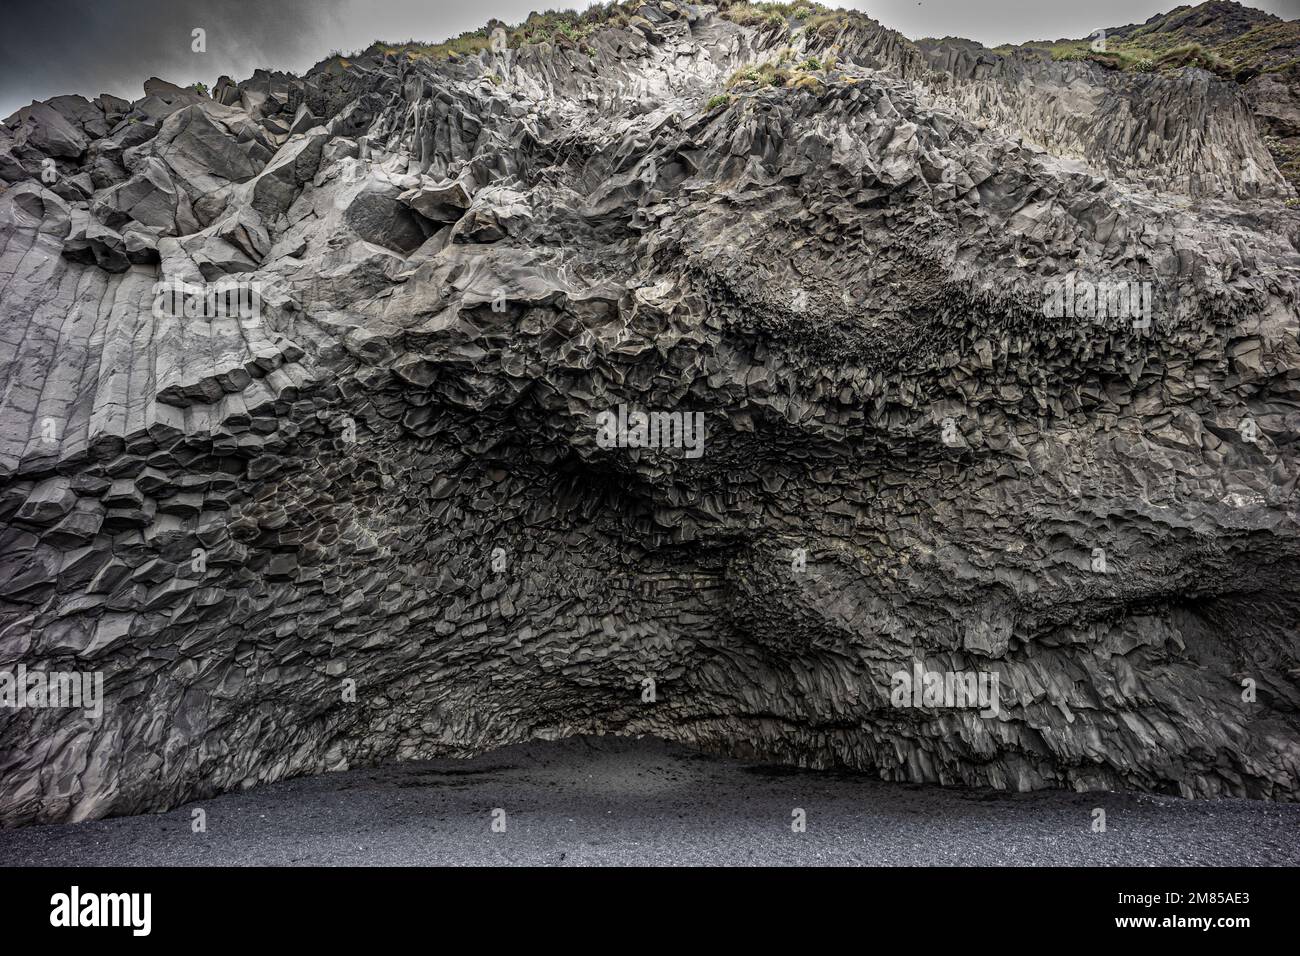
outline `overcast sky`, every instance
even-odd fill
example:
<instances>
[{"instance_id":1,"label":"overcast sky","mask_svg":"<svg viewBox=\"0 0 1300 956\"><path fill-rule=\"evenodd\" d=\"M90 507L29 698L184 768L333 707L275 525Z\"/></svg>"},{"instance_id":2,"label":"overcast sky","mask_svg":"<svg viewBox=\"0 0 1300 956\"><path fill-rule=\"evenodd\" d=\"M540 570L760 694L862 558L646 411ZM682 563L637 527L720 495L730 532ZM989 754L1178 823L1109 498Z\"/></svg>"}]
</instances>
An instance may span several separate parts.
<instances>
[{"instance_id":1,"label":"overcast sky","mask_svg":"<svg viewBox=\"0 0 1300 956\"><path fill-rule=\"evenodd\" d=\"M153 75L184 85L200 80L211 86L223 72L240 81L259 66L301 72L333 50L361 49L375 39L439 41L477 27L493 16L513 24L537 8L590 6L581 0L412 0L3 0L3 28L0 32L0 118L33 100L71 92L92 96L105 91L133 100L142 96L141 82ZM1143 21L1178 5L1172 0L847 0L829 5L857 8L908 37L957 35L992 45L1035 39L1087 36L1094 29ZM1251 5L1291 20L1300 17L1300 0L1254 0ZM191 51L194 28L206 30L206 54Z\"/></svg>"}]
</instances>

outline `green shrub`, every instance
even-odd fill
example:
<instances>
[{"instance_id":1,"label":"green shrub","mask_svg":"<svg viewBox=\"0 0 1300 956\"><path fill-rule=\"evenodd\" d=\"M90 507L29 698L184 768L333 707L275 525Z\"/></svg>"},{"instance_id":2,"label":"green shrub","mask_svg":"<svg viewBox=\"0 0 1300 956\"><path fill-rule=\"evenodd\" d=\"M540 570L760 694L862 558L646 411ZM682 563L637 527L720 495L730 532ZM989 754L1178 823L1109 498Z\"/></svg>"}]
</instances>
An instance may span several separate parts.
<instances>
[{"instance_id":1,"label":"green shrub","mask_svg":"<svg viewBox=\"0 0 1300 956\"><path fill-rule=\"evenodd\" d=\"M1234 71L1233 66L1212 51L1205 48L1197 42L1176 47L1162 54L1156 61L1157 68L1168 70L1194 66L1230 78Z\"/></svg>"},{"instance_id":2,"label":"green shrub","mask_svg":"<svg viewBox=\"0 0 1300 956\"><path fill-rule=\"evenodd\" d=\"M819 4L808 2L765 2L745 3L729 3L720 7L720 11L723 16L742 26L759 26L767 24L783 24L791 17L802 22L813 18L819 13L825 13L828 9Z\"/></svg>"},{"instance_id":3,"label":"green shrub","mask_svg":"<svg viewBox=\"0 0 1300 956\"><path fill-rule=\"evenodd\" d=\"M750 67L746 67L734 72L728 80L726 85L728 89L750 84L756 84L761 82L761 75L757 69Z\"/></svg>"},{"instance_id":4,"label":"green shrub","mask_svg":"<svg viewBox=\"0 0 1300 956\"><path fill-rule=\"evenodd\" d=\"M744 86L784 86L791 76L791 71L784 69L775 62L769 62L757 67L745 67L735 72L729 79L727 85L728 89Z\"/></svg>"},{"instance_id":5,"label":"green shrub","mask_svg":"<svg viewBox=\"0 0 1300 956\"><path fill-rule=\"evenodd\" d=\"M1051 51L1053 59L1061 61L1079 61L1088 59L1090 51L1086 48L1072 47L1058 50L1054 49Z\"/></svg>"},{"instance_id":6,"label":"green shrub","mask_svg":"<svg viewBox=\"0 0 1300 956\"><path fill-rule=\"evenodd\" d=\"M820 13L808 20L806 26L807 30L820 36L827 37L835 35L846 23L849 15L841 11Z\"/></svg>"},{"instance_id":7,"label":"green shrub","mask_svg":"<svg viewBox=\"0 0 1300 956\"><path fill-rule=\"evenodd\" d=\"M724 13L725 17L742 26L758 26L766 20L767 13L756 6L746 3L729 7Z\"/></svg>"},{"instance_id":8,"label":"green shrub","mask_svg":"<svg viewBox=\"0 0 1300 956\"><path fill-rule=\"evenodd\" d=\"M609 27L620 28L627 26L631 20L629 9L619 2L597 3L582 13L570 9L531 13L522 23L510 26L493 19L488 26L436 44L413 41L399 44L377 41L364 52L379 55L390 53L414 59L424 58L437 59L454 55L471 56L489 48L492 29L499 26L505 30L508 46L515 48L544 42L581 44L595 31ZM337 52L330 56L343 56Z\"/></svg>"}]
</instances>

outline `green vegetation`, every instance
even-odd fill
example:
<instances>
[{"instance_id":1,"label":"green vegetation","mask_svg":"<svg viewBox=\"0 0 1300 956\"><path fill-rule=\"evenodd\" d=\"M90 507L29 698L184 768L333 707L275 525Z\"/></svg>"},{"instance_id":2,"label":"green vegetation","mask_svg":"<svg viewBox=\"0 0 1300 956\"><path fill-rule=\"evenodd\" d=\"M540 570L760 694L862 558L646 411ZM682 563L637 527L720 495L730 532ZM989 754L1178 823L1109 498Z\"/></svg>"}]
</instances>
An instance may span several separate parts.
<instances>
[{"instance_id":1,"label":"green vegetation","mask_svg":"<svg viewBox=\"0 0 1300 956\"><path fill-rule=\"evenodd\" d=\"M810 33L826 38L832 37L841 30L849 19L862 16L856 12L837 10L828 10L814 16L807 21L806 28Z\"/></svg>"},{"instance_id":2,"label":"green vegetation","mask_svg":"<svg viewBox=\"0 0 1300 956\"><path fill-rule=\"evenodd\" d=\"M209 96L209 89L207 85L201 82L196 82L192 84L191 89L196 93L202 96Z\"/></svg>"},{"instance_id":3,"label":"green vegetation","mask_svg":"<svg viewBox=\"0 0 1300 956\"><path fill-rule=\"evenodd\" d=\"M788 46L778 54L776 58L762 64L743 68L732 74L727 83L728 89L775 87L819 90L824 84L827 76L836 65L834 57L830 57L824 62L815 57L809 57L797 65L793 65L794 53Z\"/></svg>"},{"instance_id":4,"label":"green vegetation","mask_svg":"<svg viewBox=\"0 0 1300 956\"><path fill-rule=\"evenodd\" d=\"M757 67L745 67L732 74L727 83L728 89L756 86L783 86L791 76L789 71L779 68L775 62L770 62Z\"/></svg>"},{"instance_id":5,"label":"green vegetation","mask_svg":"<svg viewBox=\"0 0 1300 956\"><path fill-rule=\"evenodd\" d=\"M706 105L706 109L711 111L721 106L728 105L731 99L730 94L722 93L714 96L709 99Z\"/></svg>"},{"instance_id":6,"label":"green vegetation","mask_svg":"<svg viewBox=\"0 0 1300 956\"><path fill-rule=\"evenodd\" d=\"M808 26L819 17L844 17L844 11L833 11L824 5L806 0L797 0L789 3L775 2L724 2L720 5L721 15L742 26L759 26L767 24L783 24L792 19Z\"/></svg>"},{"instance_id":7,"label":"green vegetation","mask_svg":"<svg viewBox=\"0 0 1300 956\"><path fill-rule=\"evenodd\" d=\"M1155 51L1144 47L1122 46L1114 42L1108 42L1105 51L1094 51L1089 40L1059 41L1051 43L1039 43L1033 42L1024 44L1019 48L1031 48L1046 52L1055 61L1090 61L1109 68L1121 70L1137 69L1137 65L1144 62L1155 63L1157 55ZM1006 55L1018 48L1009 44L993 49L998 53Z\"/></svg>"},{"instance_id":8,"label":"green vegetation","mask_svg":"<svg viewBox=\"0 0 1300 956\"><path fill-rule=\"evenodd\" d=\"M611 25L611 20L617 21L614 25L625 25L635 19L618 4L612 4L608 7L596 6L581 14L573 10L532 13L522 24L508 32L510 46L514 47L566 40L578 45L598 29Z\"/></svg>"},{"instance_id":9,"label":"green vegetation","mask_svg":"<svg viewBox=\"0 0 1300 956\"><path fill-rule=\"evenodd\" d=\"M600 29L636 26L651 30L653 25L635 13L641 0L610 0L580 12L570 9L535 12L514 26L491 20L486 26L437 43L429 43L412 39L401 42L377 40L364 49L348 54L334 50L322 65L345 69L355 60L388 55L413 59L451 59L476 55L491 48L492 31L499 27L505 31L507 46L513 49L544 43L577 47L590 56L595 56L595 47L584 42ZM827 37L834 36L850 19L864 17L858 12L831 8L811 0L795 0L791 2L738 2L734 0L717 0L721 16L745 26L789 25Z\"/></svg>"},{"instance_id":10,"label":"green vegetation","mask_svg":"<svg viewBox=\"0 0 1300 956\"><path fill-rule=\"evenodd\" d=\"M787 83L790 88L798 90L803 89L809 89L815 92L821 90L824 84L821 79L808 73L795 73Z\"/></svg>"},{"instance_id":11,"label":"green vegetation","mask_svg":"<svg viewBox=\"0 0 1300 956\"><path fill-rule=\"evenodd\" d=\"M505 31L507 48L516 49L533 44L548 43L579 47L589 56L595 55L595 47L583 42L601 28L628 26L638 21L646 27L650 24L632 13L639 4L633 0L616 0L607 3L597 4L582 12L570 9L531 13L524 21L513 26L497 21L489 21L488 25L435 44L410 39L404 42L376 41L365 49L346 56L339 51L333 52L329 58L346 68L349 60L390 55L415 59L454 59L465 56L473 56L491 48L491 35L498 27Z\"/></svg>"},{"instance_id":12,"label":"green vegetation","mask_svg":"<svg viewBox=\"0 0 1300 956\"><path fill-rule=\"evenodd\" d=\"M1173 46L1164 46L1160 49L1109 43L1105 52L1093 52L1085 46L1082 50L1054 57L1060 59L1084 59L1112 69L1134 72L1167 72L1189 67L1198 67L1226 79L1247 79L1260 71L1224 57L1213 49L1194 42Z\"/></svg>"},{"instance_id":13,"label":"green vegetation","mask_svg":"<svg viewBox=\"0 0 1300 956\"><path fill-rule=\"evenodd\" d=\"M489 35L485 29L480 30L468 32L439 44L430 44L409 40L404 43L388 43L377 40L369 47L350 56L351 60L367 56L382 56L390 54L412 58L447 59L456 56L474 55L490 47Z\"/></svg>"},{"instance_id":14,"label":"green vegetation","mask_svg":"<svg viewBox=\"0 0 1300 956\"><path fill-rule=\"evenodd\" d=\"M1217 47L1216 51L1221 57L1237 66L1240 71L1281 72L1300 66L1300 21L1284 21L1259 26Z\"/></svg>"},{"instance_id":15,"label":"green vegetation","mask_svg":"<svg viewBox=\"0 0 1300 956\"><path fill-rule=\"evenodd\" d=\"M1181 8L1152 23L1107 38L1104 51L1093 51L1089 40L1037 41L994 48L994 53L1009 54L1017 49L1037 49L1045 52L1055 60L1092 62L1109 69L1146 73L1178 70L1190 66L1202 68L1222 77L1243 82L1262 72L1281 72L1300 65L1300 21L1270 21L1262 23L1232 38L1205 28L1203 20L1193 16L1199 8Z\"/></svg>"},{"instance_id":16,"label":"green vegetation","mask_svg":"<svg viewBox=\"0 0 1300 956\"><path fill-rule=\"evenodd\" d=\"M1300 87L1300 21L1277 20L1250 8L1239 7L1224 17L1221 6L1204 3L1197 6L1183 6L1140 26L1109 29L1104 51L1093 51L1089 40L1059 40L998 47L993 52L1008 55L1018 50L1036 50L1058 60L1091 62L1108 69L1150 74L1199 67L1227 80L1246 83L1263 73L1275 74L1292 89ZM1293 136L1288 125L1267 117L1261 118L1265 143L1283 177L1300 189L1300 137Z\"/></svg>"}]
</instances>

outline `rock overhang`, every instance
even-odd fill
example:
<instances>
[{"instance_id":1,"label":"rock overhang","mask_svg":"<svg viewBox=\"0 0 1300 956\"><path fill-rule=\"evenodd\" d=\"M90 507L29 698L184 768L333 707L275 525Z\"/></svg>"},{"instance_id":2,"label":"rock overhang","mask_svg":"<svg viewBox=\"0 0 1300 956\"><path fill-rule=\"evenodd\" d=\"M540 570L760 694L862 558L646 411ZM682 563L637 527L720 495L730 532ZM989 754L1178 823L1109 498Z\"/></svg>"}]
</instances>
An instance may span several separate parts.
<instances>
[{"instance_id":1,"label":"rock overhang","mask_svg":"<svg viewBox=\"0 0 1300 956\"><path fill-rule=\"evenodd\" d=\"M1262 199L1180 202L1193 181L1149 170L1130 182L1122 153L1101 174L980 125L958 68L929 95L912 82L912 54L879 28L857 25L837 37L848 63L818 88L741 92L722 110L704 102L730 70L772 55L778 39L701 13L632 40L632 59L599 42L601 65L626 83L592 96L563 48L435 65L383 61L358 72L297 80L314 127L276 132L294 81L261 75L221 108L156 86L177 106L126 163L133 203L57 193L30 179L5 191L5 306L28 321L8 366L0 506L9 581L0 592L0 664L102 671L107 706L98 723L49 707L0 714L0 818L15 823L133 812L252 782L382 759L468 753L543 734L634 732L816 765L852 765L892 779L1030 786L1121 787L1295 799L1297 748L1294 681L1294 421L1296 213ZM268 285L259 324L162 323L149 294L160 277L206 282L220 275ZM1148 280L1162 292L1154 329L1042 312L1047 283ZM997 676L1003 699L994 719L965 708L893 706L891 676L912 670ZM704 451L599 445L598 416L619 409L704 415ZM208 179L214 154L237 165L227 186ZM123 227L143 202L136 246L94 212ZM691 71L673 65L680 44L703 50ZM33 254L58 239L65 257Z\"/></svg>"}]
</instances>

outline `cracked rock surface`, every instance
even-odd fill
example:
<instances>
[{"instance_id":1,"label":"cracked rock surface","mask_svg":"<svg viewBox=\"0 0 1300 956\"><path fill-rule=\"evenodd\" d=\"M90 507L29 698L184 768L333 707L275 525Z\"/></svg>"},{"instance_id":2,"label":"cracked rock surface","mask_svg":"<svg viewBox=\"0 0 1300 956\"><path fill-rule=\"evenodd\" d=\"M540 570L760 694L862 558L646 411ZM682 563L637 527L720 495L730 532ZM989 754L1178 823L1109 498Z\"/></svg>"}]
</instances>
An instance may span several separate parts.
<instances>
[{"instance_id":1,"label":"cracked rock surface","mask_svg":"<svg viewBox=\"0 0 1300 956\"><path fill-rule=\"evenodd\" d=\"M862 16L813 32L791 22L742 27L713 6L660 3L577 44L545 43L441 60L370 55L294 77L267 71L204 96L151 79L140 101L62 97L24 109L0 126L0 671L101 672L103 714L64 708L0 708L0 823L55 822L141 812L281 778L395 759L464 756L539 737L647 733L701 748L807 766L868 769L886 780L1295 800L1300 794L1297 484L1300 428L1300 220L1239 88L1202 72L1098 78L1082 64L980 59L953 41L918 46ZM892 705L891 676L917 662L927 671L997 674L1000 711ZM703 415L704 449L604 447L597 417L620 407ZM1046 291L1067 281L1142 284L1152 292L1149 322L1044 315ZM726 86L733 73L782 58L836 60L806 83ZM256 302L235 314L191 310L161 289L256 289Z\"/></svg>"}]
</instances>

